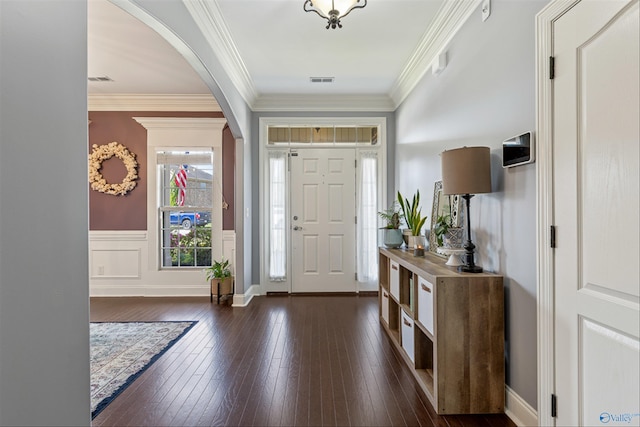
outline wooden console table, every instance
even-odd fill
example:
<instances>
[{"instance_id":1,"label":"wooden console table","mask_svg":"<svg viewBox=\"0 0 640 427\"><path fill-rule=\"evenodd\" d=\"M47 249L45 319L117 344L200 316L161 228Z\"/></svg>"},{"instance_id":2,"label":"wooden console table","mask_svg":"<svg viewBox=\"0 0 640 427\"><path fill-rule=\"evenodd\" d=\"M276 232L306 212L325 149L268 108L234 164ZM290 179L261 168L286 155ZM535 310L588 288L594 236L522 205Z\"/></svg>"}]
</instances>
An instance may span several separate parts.
<instances>
[{"instance_id":1,"label":"wooden console table","mask_svg":"<svg viewBox=\"0 0 640 427\"><path fill-rule=\"evenodd\" d=\"M424 257L414 257L411 250L379 248L379 303L381 323L438 414L460 414L503 413L505 396L504 351L504 296L502 276L486 273L476 274L458 273L455 268L445 266L446 260L428 252Z\"/></svg>"}]
</instances>

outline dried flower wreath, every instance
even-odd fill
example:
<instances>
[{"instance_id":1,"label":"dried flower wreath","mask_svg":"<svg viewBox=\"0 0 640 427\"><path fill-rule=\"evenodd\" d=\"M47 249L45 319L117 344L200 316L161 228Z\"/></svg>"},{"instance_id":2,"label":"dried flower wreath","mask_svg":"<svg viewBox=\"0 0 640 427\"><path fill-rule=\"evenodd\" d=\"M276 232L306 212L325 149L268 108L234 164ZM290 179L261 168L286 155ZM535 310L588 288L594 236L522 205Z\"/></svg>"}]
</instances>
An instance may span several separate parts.
<instances>
[{"instance_id":1,"label":"dried flower wreath","mask_svg":"<svg viewBox=\"0 0 640 427\"><path fill-rule=\"evenodd\" d=\"M125 195L130 191L134 189L136 185L138 163L135 158L135 154L131 153L126 147L116 142L112 142L108 144L100 145L94 144L92 152L89 157L89 180L92 189L104 193L114 195ZM122 160L127 170L127 175L120 184L108 184L100 172L102 166L102 162L114 156Z\"/></svg>"}]
</instances>

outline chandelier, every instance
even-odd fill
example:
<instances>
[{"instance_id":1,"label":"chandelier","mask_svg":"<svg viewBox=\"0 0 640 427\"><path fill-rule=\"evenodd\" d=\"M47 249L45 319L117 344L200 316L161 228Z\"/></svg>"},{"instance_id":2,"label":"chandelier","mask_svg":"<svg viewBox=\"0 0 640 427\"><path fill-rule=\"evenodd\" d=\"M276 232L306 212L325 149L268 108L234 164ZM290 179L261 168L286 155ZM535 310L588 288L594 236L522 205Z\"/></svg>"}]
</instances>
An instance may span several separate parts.
<instances>
[{"instance_id":1,"label":"chandelier","mask_svg":"<svg viewBox=\"0 0 640 427\"><path fill-rule=\"evenodd\" d=\"M360 8L364 8L367 4L367 0L306 0L303 7L306 12L314 12L328 21L326 29L330 28L334 29L337 27L342 28L341 19L348 15L353 9Z\"/></svg>"}]
</instances>

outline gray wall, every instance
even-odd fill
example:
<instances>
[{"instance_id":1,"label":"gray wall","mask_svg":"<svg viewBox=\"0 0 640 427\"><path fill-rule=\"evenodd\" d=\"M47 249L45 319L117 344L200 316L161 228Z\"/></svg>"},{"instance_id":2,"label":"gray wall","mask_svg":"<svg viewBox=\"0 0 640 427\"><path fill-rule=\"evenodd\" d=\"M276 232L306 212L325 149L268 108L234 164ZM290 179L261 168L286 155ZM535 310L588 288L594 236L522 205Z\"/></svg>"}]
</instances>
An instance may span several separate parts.
<instances>
[{"instance_id":1,"label":"gray wall","mask_svg":"<svg viewBox=\"0 0 640 427\"><path fill-rule=\"evenodd\" d=\"M78 426L90 424L89 380L88 253L87 100L87 10L85 2L70 0L26 1L0 0L0 178L0 425L48 425Z\"/></svg>"},{"instance_id":2,"label":"gray wall","mask_svg":"<svg viewBox=\"0 0 640 427\"><path fill-rule=\"evenodd\" d=\"M396 112L397 126L396 177L397 187L403 194L412 195L418 188L423 196L423 210L430 213L434 181L442 179L439 153L446 149L468 146L491 146L493 193L475 196L471 201L471 224L474 243L478 246L476 262L488 270L505 276L506 335L506 379L509 386L533 407L537 408L536 338L536 165L532 164L504 170L501 166L501 142L507 138L535 128L535 42L534 17L547 1L519 1L493 0L490 19L483 23L478 8L447 48L448 66L438 77L428 73Z\"/></svg>"},{"instance_id":3,"label":"gray wall","mask_svg":"<svg viewBox=\"0 0 640 427\"><path fill-rule=\"evenodd\" d=\"M251 132L253 136L251 147L252 155L251 167L255 171L252 178L252 205L258 207L259 205L259 196L261 189L259 173L259 152L261 141L259 141L259 124L260 118L268 117L386 117L387 125L387 200L393 200L395 181L395 148L396 142L395 137L396 133L395 118L395 113L383 112L304 112L292 111L290 112L255 112L253 115ZM257 282L260 278L260 248L262 247L259 229L259 213L255 211L252 225L252 233L254 237L253 254L252 274Z\"/></svg>"}]
</instances>

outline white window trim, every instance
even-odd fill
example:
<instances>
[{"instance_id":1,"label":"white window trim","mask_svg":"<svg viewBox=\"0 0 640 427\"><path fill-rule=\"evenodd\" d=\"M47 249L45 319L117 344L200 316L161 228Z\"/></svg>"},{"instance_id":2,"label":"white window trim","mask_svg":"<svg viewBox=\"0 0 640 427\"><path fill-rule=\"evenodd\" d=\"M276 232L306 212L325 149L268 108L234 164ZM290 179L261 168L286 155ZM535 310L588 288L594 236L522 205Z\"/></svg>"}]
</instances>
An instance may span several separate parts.
<instances>
[{"instance_id":1,"label":"white window trim","mask_svg":"<svg viewBox=\"0 0 640 427\"><path fill-rule=\"evenodd\" d=\"M157 214L159 194L158 184L157 155L158 151L174 151L178 149L197 151L205 148L212 149L214 153L214 179L212 215L212 232L221 238L212 240L212 259L216 260L222 257L223 240L222 231L222 173L222 137L226 119L214 118L133 117L135 120L147 129L147 221L148 243L147 251L149 270L149 279L159 286L176 286L175 280L179 280L186 286L208 286L201 269L195 268L186 268L162 269L159 255L160 237Z\"/></svg>"},{"instance_id":2,"label":"white window trim","mask_svg":"<svg viewBox=\"0 0 640 427\"><path fill-rule=\"evenodd\" d=\"M330 150L351 149L356 149L356 159L360 160L360 151L378 150L378 210L383 210L386 205L387 171L387 125L385 117L264 117L259 119L259 216L260 280L261 295L270 292L291 292L291 277L290 264L287 265L287 280L283 282L273 282L269 280L267 267L269 244L267 224L268 220L269 181L267 152L269 149L284 150L290 148L284 145L268 146L268 127L273 126L309 127L324 126L338 126L342 127L355 126L379 126L378 141L375 145L361 145L334 146L325 148ZM358 283L358 289L363 291L376 290L369 285ZM311 145L307 147L298 145L292 148L299 150L319 148L319 145ZM288 259L291 259L290 247L288 247ZM287 220L290 217L287 205ZM289 233L286 241L290 241ZM358 201L360 195L356 194ZM287 231L291 228L287 226Z\"/></svg>"}]
</instances>

